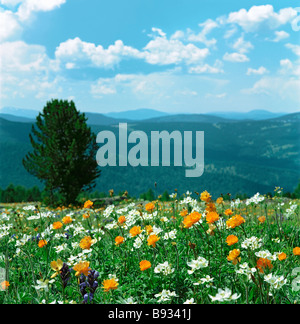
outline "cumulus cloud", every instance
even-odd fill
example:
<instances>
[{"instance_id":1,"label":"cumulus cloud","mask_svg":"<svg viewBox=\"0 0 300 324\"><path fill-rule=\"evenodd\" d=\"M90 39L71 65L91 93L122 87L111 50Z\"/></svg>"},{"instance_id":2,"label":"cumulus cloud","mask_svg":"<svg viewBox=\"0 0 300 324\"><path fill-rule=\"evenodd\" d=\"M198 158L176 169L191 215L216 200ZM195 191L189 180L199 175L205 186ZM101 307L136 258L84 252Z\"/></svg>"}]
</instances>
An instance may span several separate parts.
<instances>
[{"instance_id":1,"label":"cumulus cloud","mask_svg":"<svg viewBox=\"0 0 300 324\"><path fill-rule=\"evenodd\" d=\"M34 12L36 12L43 11L41 12L51 11L55 9L60 7L62 4L66 3L66 0L24 0L19 2L21 2L21 3L18 9L17 14L19 17L20 21L28 20Z\"/></svg>"},{"instance_id":2,"label":"cumulus cloud","mask_svg":"<svg viewBox=\"0 0 300 324\"><path fill-rule=\"evenodd\" d=\"M0 11L0 42L10 39L14 37L21 32L22 29L15 14L12 12L8 10L3 10L5 11Z\"/></svg>"},{"instance_id":3,"label":"cumulus cloud","mask_svg":"<svg viewBox=\"0 0 300 324\"><path fill-rule=\"evenodd\" d=\"M288 43L288 44L285 45L286 47L292 51L295 55L300 56L300 45L296 45Z\"/></svg>"},{"instance_id":4,"label":"cumulus cloud","mask_svg":"<svg viewBox=\"0 0 300 324\"><path fill-rule=\"evenodd\" d=\"M248 67L247 74L248 75L262 75L268 73L268 70L264 67L262 66L257 69L249 68Z\"/></svg>"},{"instance_id":5,"label":"cumulus cloud","mask_svg":"<svg viewBox=\"0 0 300 324\"><path fill-rule=\"evenodd\" d=\"M272 5L263 5L259 6L255 6L251 7L248 11L246 9L242 9L236 12L230 13L226 22L236 24L242 27L246 32L250 32L257 31L260 27L265 26L272 29L278 28L280 26L292 21L297 15L297 11L292 8L285 8L278 11L280 12L275 12Z\"/></svg>"},{"instance_id":6,"label":"cumulus cloud","mask_svg":"<svg viewBox=\"0 0 300 324\"><path fill-rule=\"evenodd\" d=\"M275 38L271 40L274 42L278 42L282 40L290 37L290 34L284 31L275 31Z\"/></svg>"},{"instance_id":7,"label":"cumulus cloud","mask_svg":"<svg viewBox=\"0 0 300 324\"><path fill-rule=\"evenodd\" d=\"M208 64L197 65L189 68L189 73L200 74L208 73L209 74L215 74L224 73L223 66L222 62L219 60L217 60L214 65L215 66L212 66Z\"/></svg>"},{"instance_id":8,"label":"cumulus cloud","mask_svg":"<svg viewBox=\"0 0 300 324\"><path fill-rule=\"evenodd\" d=\"M243 54L249 52L249 50L253 49L254 47L252 43L244 40L244 36L242 36L233 44L233 48L238 51L238 52Z\"/></svg>"},{"instance_id":9,"label":"cumulus cloud","mask_svg":"<svg viewBox=\"0 0 300 324\"><path fill-rule=\"evenodd\" d=\"M82 41L78 36L77 38L68 40L60 44L57 48L55 54L56 58L60 61L66 63L68 68L75 68L77 63L81 66L88 65L100 68L110 68L118 64L123 58L130 57L134 57L138 58L142 56L139 51L129 46L125 46L121 40L117 40L113 45L111 45L106 49L100 45L96 46L94 43L90 43Z\"/></svg>"},{"instance_id":10,"label":"cumulus cloud","mask_svg":"<svg viewBox=\"0 0 300 324\"><path fill-rule=\"evenodd\" d=\"M145 59L147 63L151 64L164 65L184 63L189 65L198 63L205 59L209 54L209 48L200 48L191 43L185 44L177 39L168 39L164 37L159 36L150 41L144 48L144 51L142 55Z\"/></svg>"},{"instance_id":11,"label":"cumulus cloud","mask_svg":"<svg viewBox=\"0 0 300 324\"><path fill-rule=\"evenodd\" d=\"M244 54L235 52L233 53L225 53L225 55L223 57L224 60L227 61L237 63L241 63L249 61L249 58Z\"/></svg>"},{"instance_id":12,"label":"cumulus cloud","mask_svg":"<svg viewBox=\"0 0 300 324\"><path fill-rule=\"evenodd\" d=\"M199 27L203 28L202 29L200 33L196 34L189 30L188 41L195 42L199 42L203 43L207 46L214 46L217 42L217 40L215 38L211 39L207 39L207 35L214 29L218 27L219 27L218 23L212 20L213 19L208 19L203 23L199 24Z\"/></svg>"}]
</instances>

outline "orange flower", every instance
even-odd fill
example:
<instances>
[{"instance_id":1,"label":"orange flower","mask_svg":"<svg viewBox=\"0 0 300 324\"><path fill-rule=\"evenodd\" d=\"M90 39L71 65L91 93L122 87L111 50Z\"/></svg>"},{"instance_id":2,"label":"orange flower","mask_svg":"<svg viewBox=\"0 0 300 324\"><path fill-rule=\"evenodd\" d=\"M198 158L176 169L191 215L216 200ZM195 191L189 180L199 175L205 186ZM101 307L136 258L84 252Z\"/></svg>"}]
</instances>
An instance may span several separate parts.
<instances>
[{"instance_id":1,"label":"orange flower","mask_svg":"<svg viewBox=\"0 0 300 324\"><path fill-rule=\"evenodd\" d=\"M228 246L231 246L237 243L238 241L238 237L234 235L229 235L226 240L226 244L227 242Z\"/></svg>"},{"instance_id":2,"label":"orange flower","mask_svg":"<svg viewBox=\"0 0 300 324\"><path fill-rule=\"evenodd\" d=\"M126 220L125 216L120 216L118 220L118 223L121 224L125 223L126 221Z\"/></svg>"},{"instance_id":3,"label":"orange flower","mask_svg":"<svg viewBox=\"0 0 300 324\"><path fill-rule=\"evenodd\" d=\"M202 216L203 215L197 212L193 212L184 218L183 223L185 228L189 228L195 224L201 219Z\"/></svg>"},{"instance_id":4,"label":"orange flower","mask_svg":"<svg viewBox=\"0 0 300 324\"><path fill-rule=\"evenodd\" d=\"M200 198L202 201L209 202L211 200L211 196L207 191L203 191L205 192L202 192Z\"/></svg>"},{"instance_id":5,"label":"orange flower","mask_svg":"<svg viewBox=\"0 0 300 324\"><path fill-rule=\"evenodd\" d=\"M239 262L241 261L240 254L240 250L236 249L235 249L233 250L232 250L229 254L227 258L228 261L233 261L231 262L235 265Z\"/></svg>"},{"instance_id":6,"label":"orange flower","mask_svg":"<svg viewBox=\"0 0 300 324\"><path fill-rule=\"evenodd\" d=\"M244 223L245 223L245 219L240 215L236 215L234 216L228 220L227 219L226 225L227 223L227 227L234 229L235 227L239 226Z\"/></svg>"},{"instance_id":7,"label":"orange flower","mask_svg":"<svg viewBox=\"0 0 300 324\"><path fill-rule=\"evenodd\" d=\"M140 265L140 270L143 271L144 271L150 268L151 267L151 263L149 261L145 260L141 261L139 265Z\"/></svg>"},{"instance_id":8,"label":"orange flower","mask_svg":"<svg viewBox=\"0 0 300 324\"><path fill-rule=\"evenodd\" d=\"M115 239L115 243L116 241L115 245L117 245L117 246L123 243L124 243L124 238L120 236L117 236Z\"/></svg>"},{"instance_id":9,"label":"orange flower","mask_svg":"<svg viewBox=\"0 0 300 324\"><path fill-rule=\"evenodd\" d=\"M287 255L286 254L282 252L282 254L281 252L278 256L279 261L282 261L286 259L287 257Z\"/></svg>"},{"instance_id":10,"label":"orange flower","mask_svg":"<svg viewBox=\"0 0 300 324\"><path fill-rule=\"evenodd\" d=\"M208 212L216 212L216 207L214 203L210 202L211 203L207 203L206 210Z\"/></svg>"},{"instance_id":11,"label":"orange flower","mask_svg":"<svg viewBox=\"0 0 300 324\"><path fill-rule=\"evenodd\" d=\"M7 290L10 285L8 281L5 281L1 283L1 286L2 290Z\"/></svg>"},{"instance_id":12,"label":"orange flower","mask_svg":"<svg viewBox=\"0 0 300 324\"><path fill-rule=\"evenodd\" d=\"M160 238L156 235L154 234L152 235L150 235L147 240L148 242L148 246L156 247L154 246L156 246L156 242L158 242Z\"/></svg>"},{"instance_id":13,"label":"orange flower","mask_svg":"<svg viewBox=\"0 0 300 324\"><path fill-rule=\"evenodd\" d=\"M89 266L90 264L90 262L84 262L82 261L80 262L73 267L73 270L76 271L75 277L76 276L80 276L82 274L86 276L88 276L89 271L91 270Z\"/></svg>"},{"instance_id":14,"label":"orange flower","mask_svg":"<svg viewBox=\"0 0 300 324\"><path fill-rule=\"evenodd\" d=\"M264 273L264 269L269 268L270 271L273 267L273 266L270 260L269 260L265 258L259 258L257 262L257 267L261 273Z\"/></svg>"},{"instance_id":15,"label":"orange flower","mask_svg":"<svg viewBox=\"0 0 300 324\"><path fill-rule=\"evenodd\" d=\"M225 215L227 216L231 216L233 213L231 209L227 209L226 211L225 209Z\"/></svg>"},{"instance_id":16,"label":"orange flower","mask_svg":"<svg viewBox=\"0 0 300 324\"><path fill-rule=\"evenodd\" d=\"M142 233L141 227L139 226L133 226L135 227L131 228L129 232L130 232L132 238L133 237L134 237Z\"/></svg>"},{"instance_id":17,"label":"orange flower","mask_svg":"<svg viewBox=\"0 0 300 324\"><path fill-rule=\"evenodd\" d=\"M90 249L92 245L94 242L91 237L86 237L82 239L79 245L82 248L80 249L86 250Z\"/></svg>"},{"instance_id":18,"label":"orange flower","mask_svg":"<svg viewBox=\"0 0 300 324\"><path fill-rule=\"evenodd\" d=\"M184 217L188 214L188 210L187 209L183 209L180 213L180 216Z\"/></svg>"},{"instance_id":19,"label":"orange flower","mask_svg":"<svg viewBox=\"0 0 300 324\"><path fill-rule=\"evenodd\" d=\"M206 220L208 224L212 224L219 220L219 214L215 212L209 212L206 217Z\"/></svg>"},{"instance_id":20,"label":"orange flower","mask_svg":"<svg viewBox=\"0 0 300 324\"><path fill-rule=\"evenodd\" d=\"M152 233L153 231L153 229L151 225L146 225L146 231L148 235Z\"/></svg>"},{"instance_id":21,"label":"orange flower","mask_svg":"<svg viewBox=\"0 0 300 324\"><path fill-rule=\"evenodd\" d=\"M53 229L57 230L55 229L61 229L63 226L64 225L60 222L55 222L53 225Z\"/></svg>"},{"instance_id":22,"label":"orange flower","mask_svg":"<svg viewBox=\"0 0 300 324\"><path fill-rule=\"evenodd\" d=\"M223 197L219 197L216 201L217 204L222 204L224 200Z\"/></svg>"},{"instance_id":23,"label":"orange flower","mask_svg":"<svg viewBox=\"0 0 300 324\"><path fill-rule=\"evenodd\" d=\"M113 277L112 279L104 280L102 284L103 286L104 292L108 292L108 291L117 289L119 284L117 282Z\"/></svg>"},{"instance_id":24,"label":"orange flower","mask_svg":"<svg viewBox=\"0 0 300 324\"><path fill-rule=\"evenodd\" d=\"M296 247L293 249L293 253L295 256L299 256L300 254L300 247Z\"/></svg>"},{"instance_id":25,"label":"orange flower","mask_svg":"<svg viewBox=\"0 0 300 324\"><path fill-rule=\"evenodd\" d=\"M258 218L259 222L263 224L266 220L266 217L264 216L262 216Z\"/></svg>"},{"instance_id":26,"label":"orange flower","mask_svg":"<svg viewBox=\"0 0 300 324\"><path fill-rule=\"evenodd\" d=\"M72 223L73 220L72 219L70 216L67 216L63 218L62 221L65 225L68 224Z\"/></svg>"},{"instance_id":27,"label":"orange flower","mask_svg":"<svg viewBox=\"0 0 300 324\"><path fill-rule=\"evenodd\" d=\"M40 240L38 244L39 248L42 248L48 244L46 240Z\"/></svg>"},{"instance_id":28,"label":"orange flower","mask_svg":"<svg viewBox=\"0 0 300 324\"><path fill-rule=\"evenodd\" d=\"M88 212L87 214L83 214L83 218L86 219L90 218L90 214Z\"/></svg>"},{"instance_id":29,"label":"orange flower","mask_svg":"<svg viewBox=\"0 0 300 324\"><path fill-rule=\"evenodd\" d=\"M89 200L85 202L84 207L86 209L88 209L92 207L93 206L93 202Z\"/></svg>"},{"instance_id":30,"label":"orange flower","mask_svg":"<svg viewBox=\"0 0 300 324\"><path fill-rule=\"evenodd\" d=\"M146 211L151 212L155 209L155 205L153 203L149 203L145 205L145 207Z\"/></svg>"}]
</instances>

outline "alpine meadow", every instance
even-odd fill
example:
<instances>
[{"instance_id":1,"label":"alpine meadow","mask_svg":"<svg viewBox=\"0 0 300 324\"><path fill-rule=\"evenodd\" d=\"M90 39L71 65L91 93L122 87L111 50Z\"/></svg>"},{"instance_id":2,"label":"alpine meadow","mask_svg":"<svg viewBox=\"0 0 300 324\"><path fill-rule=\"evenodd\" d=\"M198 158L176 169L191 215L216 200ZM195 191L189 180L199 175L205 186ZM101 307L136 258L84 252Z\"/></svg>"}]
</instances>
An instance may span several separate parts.
<instances>
[{"instance_id":1,"label":"alpine meadow","mask_svg":"<svg viewBox=\"0 0 300 324\"><path fill-rule=\"evenodd\" d=\"M263 0L248 1L196 0L161 1L155 0L102 1L96 0L0 0L0 304L22 304L99 305L103 319L143 321L147 319L191 321L200 315L200 305L216 304L255 305L296 305L300 303L300 66L300 9L290 0L267 3Z\"/></svg>"}]
</instances>

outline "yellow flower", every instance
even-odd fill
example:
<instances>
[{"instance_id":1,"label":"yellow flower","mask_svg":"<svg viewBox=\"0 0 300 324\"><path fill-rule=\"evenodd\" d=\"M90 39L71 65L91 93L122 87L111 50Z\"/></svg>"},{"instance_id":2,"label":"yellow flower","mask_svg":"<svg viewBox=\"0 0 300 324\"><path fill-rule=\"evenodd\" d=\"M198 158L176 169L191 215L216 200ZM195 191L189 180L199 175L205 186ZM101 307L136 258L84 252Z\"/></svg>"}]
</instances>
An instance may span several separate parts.
<instances>
[{"instance_id":1,"label":"yellow flower","mask_svg":"<svg viewBox=\"0 0 300 324\"><path fill-rule=\"evenodd\" d=\"M153 231L153 229L151 225L146 225L146 231L148 235L152 233Z\"/></svg>"},{"instance_id":2,"label":"yellow flower","mask_svg":"<svg viewBox=\"0 0 300 324\"><path fill-rule=\"evenodd\" d=\"M88 209L92 207L93 206L93 202L89 200L85 202L84 207L86 209Z\"/></svg>"},{"instance_id":3,"label":"yellow flower","mask_svg":"<svg viewBox=\"0 0 300 324\"><path fill-rule=\"evenodd\" d=\"M63 261L59 259L60 260L54 261L53 260L50 264L51 268L56 272L51 276L51 279L57 276L60 272L63 266Z\"/></svg>"},{"instance_id":4,"label":"yellow flower","mask_svg":"<svg viewBox=\"0 0 300 324\"><path fill-rule=\"evenodd\" d=\"M63 218L62 221L65 225L68 224L72 223L73 220L72 219L70 216L67 216Z\"/></svg>"},{"instance_id":5,"label":"yellow flower","mask_svg":"<svg viewBox=\"0 0 300 324\"><path fill-rule=\"evenodd\" d=\"M83 261L80 262L73 267L73 270L76 271L75 277L76 275L77 277L81 275L82 274L86 276L88 276L89 271L91 270L89 266L90 264L90 262L81 262Z\"/></svg>"},{"instance_id":6,"label":"yellow flower","mask_svg":"<svg viewBox=\"0 0 300 324\"><path fill-rule=\"evenodd\" d=\"M144 271L150 268L151 267L151 263L149 261L145 260L141 261L139 265L140 265L140 270L143 271Z\"/></svg>"},{"instance_id":7,"label":"yellow flower","mask_svg":"<svg viewBox=\"0 0 300 324\"><path fill-rule=\"evenodd\" d=\"M104 292L108 292L108 291L117 289L119 284L118 283L113 277L112 279L104 280L102 284L103 286Z\"/></svg>"},{"instance_id":8,"label":"yellow flower","mask_svg":"<svg viewBox=\"0 0 300 324\"><path fill-rule=\"evenodd\" d=\"M228 261L233 261L231 262L235 265L242 260L241 259L239 256L240 256L240 250L236 249L234 250L232 250L229 254L227 258Z\"/></svg>"},{"instance_id":9,"label":"yellow flower","mask_svg":"<svg viewBox=\"0 0 300 324\"><path fill-rule=\"evenodd\" d=\"M222 204L223 202L223 197L219 197L216 201L217 204Z\"/></svg>"},{"instance_id":10,"label":"yellow flower","mask_svg":"<svg viewBox=\"0 0 300 324\"><path fill-rule=\"evenodd\" d=\"M90 237L86 237L82 239L79 245L82 248L80 249L86 250L90 249L93 244L96 243L96 239L94 240Z\"/></svg>"},{"instance_id":11,"label":"yellow flower","mask_svg":"<svg viewBox=\"0 0 300 324\"><path fill-rule=\"evenodd\" d=\"M207 191L203 191L205 192L202 192L200 198L202 201L209 202L211 200L211 196Z\"/></svg>"}]
</instances>

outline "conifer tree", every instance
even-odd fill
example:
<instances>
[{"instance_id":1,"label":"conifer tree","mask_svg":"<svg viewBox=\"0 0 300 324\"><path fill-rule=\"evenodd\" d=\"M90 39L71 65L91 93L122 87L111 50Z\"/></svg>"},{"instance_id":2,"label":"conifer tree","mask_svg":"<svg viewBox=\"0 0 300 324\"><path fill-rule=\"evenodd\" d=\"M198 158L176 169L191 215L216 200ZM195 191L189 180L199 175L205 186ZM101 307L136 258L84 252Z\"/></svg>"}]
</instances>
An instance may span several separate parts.
<instances>
[{"instance_id":1,"label":"conifer tree","mask_svg":"<svg viewBox=\"0 0 300 324\"><path fill-rule=\"evenodd\" d=\"M73 101L56 100L48 102L41 113L37 116L35 125L33 125L30 140L34 151L28 153L23 160L23 164L27 171L42 181L45 185L45 190L49 193L52 203L55 192L60 195L64 204L74 203L77 197L80 192L88 191L95 187L95 180L100 174L96 160L96 154L98 147L96 143L96 135L92 133L91 129L87 124L85 115L77 110Z\"/></svg>"}]
</instances>

